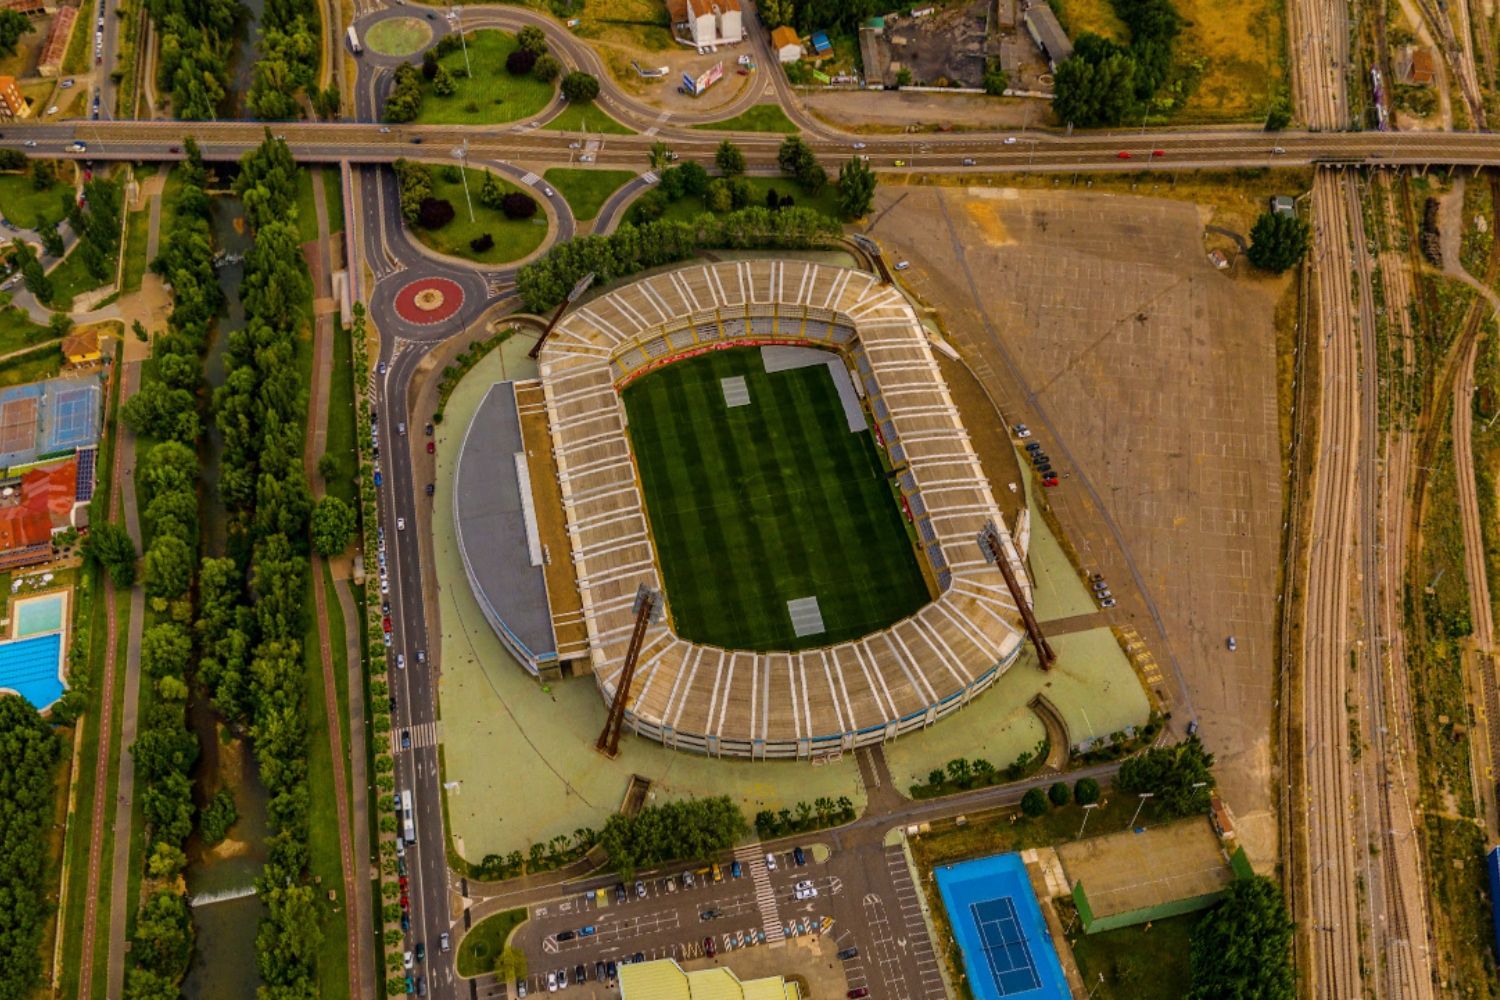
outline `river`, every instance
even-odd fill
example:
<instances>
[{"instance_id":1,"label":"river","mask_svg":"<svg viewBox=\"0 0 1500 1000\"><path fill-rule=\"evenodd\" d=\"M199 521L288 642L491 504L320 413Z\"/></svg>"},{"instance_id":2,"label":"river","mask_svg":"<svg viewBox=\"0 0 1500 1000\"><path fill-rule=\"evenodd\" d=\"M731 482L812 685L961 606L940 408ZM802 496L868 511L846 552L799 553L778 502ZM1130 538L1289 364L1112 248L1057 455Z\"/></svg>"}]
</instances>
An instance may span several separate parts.
<instances>
[{"instance_id":1,"label":"river","mask_svg":"<svg viewBox=\"0 0 1500 1000\"><path fill-rule=\"evenodd\" d=\"M233 789L239 818L224 841L208 849L194 833L187 846L188 862L186 878L197 936L194 962L182 986L186 1000L254 1000L259 983L254 943L263 907L254 895L236 896L253 885L266 860L268 796L248 740L236 737L221 721L205 692L198 690L188 708L189 721L202 749L194 774L194 802L201 807L221 786ZM239 297L244 265L237 260L250 242L237 226L243 213L237 197L217 196L211 199L215 246L238 262L222 264L217 273L228 306L210 335L203 365L209 392L224 381L228 335L244 327L244 314ZM223 437L210 419L201 452L202 476L202 543L206 555L223 556L226 544L224 514L217 492Z\"/></svg>"}]
</instances>

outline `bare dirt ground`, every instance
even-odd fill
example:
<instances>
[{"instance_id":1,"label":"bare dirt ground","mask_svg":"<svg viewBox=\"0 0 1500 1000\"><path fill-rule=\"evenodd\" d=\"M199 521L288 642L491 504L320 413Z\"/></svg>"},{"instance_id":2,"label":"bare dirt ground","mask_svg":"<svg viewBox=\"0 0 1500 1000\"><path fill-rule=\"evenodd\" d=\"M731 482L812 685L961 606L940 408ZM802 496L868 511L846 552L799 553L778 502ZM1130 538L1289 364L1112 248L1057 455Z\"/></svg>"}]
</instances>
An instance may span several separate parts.
<instances>
[{"instance_id":1,"label":"bare dirt ground","mask_svg":"<svg viewBox=\"0 0 1500 1000\"><path fill-rule=\"evenodd\" d=\"M999 98L980 95L894 91L799 90L797 96L809 113L828 124L847 131L880 133L907 130L908 125L923 132L942 126L991 129L1055 123L1048 102L1021 98Z\"/></svg>"},{"instance_id":2,"label":"bare dirt ground","mask_svg":"<svg viewBox=\"0 0 1500 1000\"><path fill-rule=\"evenodd\" d=\"M1044 491L1083 569L1104 571L1120 601L1109 623L1139 631L1166 674L1151 685L1173 710L1178 733L1195 713L1251 860L1262 870L1276 859L1276 837L1270 784L1276 575L1282 517L1281 468L1278 449L1274 305L1279 286L1225 277L1206 262L1200 208L1184 201L1074 191L942 188L884 188L870 229L893 258L908 257L914 266L902 276L909 289L941 316L948 339L960 349L1010 422L1027 421L1066 477L1058 489ZM1187 696L1174 692L1174 657L1187 683ZM1147 593L1160 611L1165 641L1148 611ZM1239 651L1225 648L1232 633Z\"/></svg>"}]
</instances>

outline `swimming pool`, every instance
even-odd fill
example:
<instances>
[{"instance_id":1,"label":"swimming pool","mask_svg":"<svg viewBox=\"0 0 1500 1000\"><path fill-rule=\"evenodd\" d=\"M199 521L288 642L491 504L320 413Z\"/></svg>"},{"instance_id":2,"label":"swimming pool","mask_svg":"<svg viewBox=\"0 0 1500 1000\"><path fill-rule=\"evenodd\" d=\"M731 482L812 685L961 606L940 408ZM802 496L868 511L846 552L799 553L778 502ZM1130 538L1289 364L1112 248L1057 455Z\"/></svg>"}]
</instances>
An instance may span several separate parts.
<instances>
[{"instance_id":1,"label":"swimming pool","mask_svg":"<svg viewBox=\"0 0 1500 1000\"><path fill-rule=\"evenodd\" d=\"M47 708L61 697L65 687L61 679L62 634L54 631L48 634L0 643L0 691L16 692L39 710Z\"/></svg>"},{"instance_id":2,"label":"swimming pool","mask_svg":"<svg viewBox=\"0 0 1500 1000\"><path fill-rule=\"evenodd\" d=\"M981 1000L1021 997L1027 1000L1069 1000L1070 992L1043 916L1019 854L1010 853L939 867L934 873L954 935L962 951L966 973L974 995Z\"/></svg>"},{"instance_id":3,"label":"swimming pool","mask_svg":"<svg viewBox=\"0 0 1500 1000\"><path fill-rule=\"evenodd\" d=\"M14 601L12 607L15 638L24 638L48 632L56 632L62 630L66 599L66 591L57 591L52 593L32 597L20 598Z\"/></svg>"}]
</instances>

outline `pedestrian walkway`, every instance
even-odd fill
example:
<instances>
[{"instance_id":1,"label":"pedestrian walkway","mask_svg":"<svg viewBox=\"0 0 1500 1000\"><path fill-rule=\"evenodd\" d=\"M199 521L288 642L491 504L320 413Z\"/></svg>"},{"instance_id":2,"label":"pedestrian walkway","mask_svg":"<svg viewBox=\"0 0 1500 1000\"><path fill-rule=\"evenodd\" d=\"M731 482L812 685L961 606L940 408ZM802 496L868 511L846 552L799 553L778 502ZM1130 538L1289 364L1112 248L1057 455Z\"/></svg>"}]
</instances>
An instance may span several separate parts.
<instances>
[{"instance_id":1,"label":"pedestrian walkway","mask_svg":"<svg viewBox=\"0 0 1500 1000\"><path fill-rule=\"evenodd\" d=\"M392 755L402 752L401 739L401 732L406 732L410 734L411 745L409 749L413 750L437 745L437 722L433 721L413 726L406 730L398 731L393 729L390 734L391 748Z\"/></svg>"},{"instance_id":2,"label":"pedestrian walkway","mask_svg":"<svg viewBox=\"0 0 1500 1000\"><path fill-rule=\"evenodd\" d=\"M762 925L768 945L778 946L784 943L784 929L779 913L777 897L760 851L760 842L757 840L736 849L734 857L749 870L755 887L756 902L762 918Z\"/></svg>"}]
</instances>

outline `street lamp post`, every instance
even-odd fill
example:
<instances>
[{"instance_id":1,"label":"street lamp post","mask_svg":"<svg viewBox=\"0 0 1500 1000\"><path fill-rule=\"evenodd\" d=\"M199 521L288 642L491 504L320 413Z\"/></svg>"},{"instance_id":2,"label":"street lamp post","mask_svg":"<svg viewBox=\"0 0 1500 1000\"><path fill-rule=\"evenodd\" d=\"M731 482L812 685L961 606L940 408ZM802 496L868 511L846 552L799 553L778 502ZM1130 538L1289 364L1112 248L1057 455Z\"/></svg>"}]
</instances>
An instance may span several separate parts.
<instances>
[{"instance_id":1,"label":"street lamp post","mask_svg":"<svg viewBox=\"0 0 1500 1000\"><path fill-rule=\"evenodd\" d=\"M1090 815L1091 811L1098 807L1098 803L1083 804L1084 816L1079 831L1075 839L1081 839L1083 833Z\"/></svg>"},{"instance_id":2,"label":"street lamp post","mask_svg":"<svg viewBox=\"0 0 1500 1000\"><path fill-rule=\"evenodd\" d=\"M1129 825L1130 828L1134 828L1137 820L1143 808L1145 801L1150 798L1154 797L1154 793L1149 792L1139 793L1139 801L1137 809L1133 815L1132 819Z\"/></svg>"},{"instance_id":3,"label":"street lamp post","mask_svg":"<svg viewBox=\"0 0 1500 1000\"><path fill-rule=\"evenodd\" d=\"M458 31L464 56L466 72L472 80L472 69L469 60L466 44L466 40L462 26L461 17L461 8L457 6L450 8L450 13L456 22L458 27Z\"/></svg>"},{"instance_id":4,"label":"street lamp post","mask_svg":"<svg viewBox=\"0 0 1500 1000\"><path fill-rule=\"evenodd\" d=\"M475 223L475 218L469 186L467 182L467 159L468 139L465 138L461 146L454 149L451 154L461 162L461 176L466 198L466 202L471 223Z\"/></svg>"}]
</instances>

